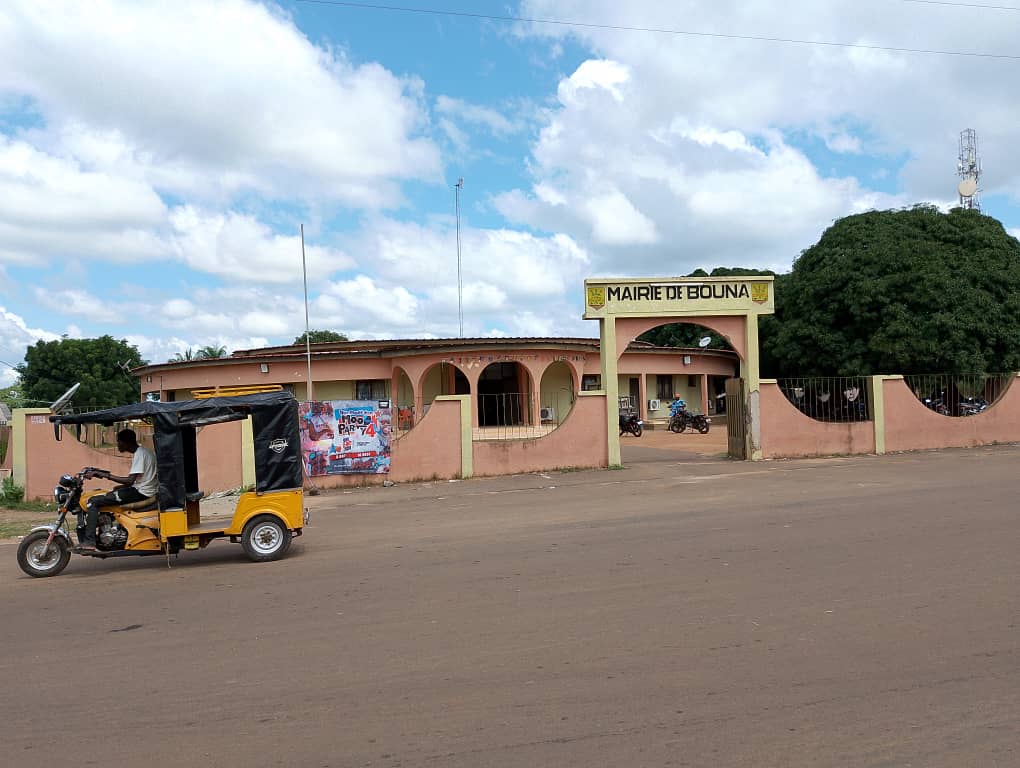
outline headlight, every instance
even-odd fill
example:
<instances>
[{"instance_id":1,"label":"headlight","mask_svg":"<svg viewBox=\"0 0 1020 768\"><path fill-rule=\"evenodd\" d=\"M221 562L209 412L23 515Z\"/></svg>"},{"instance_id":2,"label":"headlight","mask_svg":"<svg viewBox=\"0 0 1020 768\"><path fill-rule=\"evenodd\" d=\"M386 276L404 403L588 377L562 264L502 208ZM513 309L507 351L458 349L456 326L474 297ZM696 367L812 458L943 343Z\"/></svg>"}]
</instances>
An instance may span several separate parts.
<instances>
[{"instance_id":1,"label":"headlight","mask_svg":"<svg viewBox=\"0 0 1020 768\"><path fill-rule=\"evenodd\" d=\"M57 504L62 506L66 503L69 496L69 491L61 486L54 487L54 499Z\"/></svg>"}]
</instances>

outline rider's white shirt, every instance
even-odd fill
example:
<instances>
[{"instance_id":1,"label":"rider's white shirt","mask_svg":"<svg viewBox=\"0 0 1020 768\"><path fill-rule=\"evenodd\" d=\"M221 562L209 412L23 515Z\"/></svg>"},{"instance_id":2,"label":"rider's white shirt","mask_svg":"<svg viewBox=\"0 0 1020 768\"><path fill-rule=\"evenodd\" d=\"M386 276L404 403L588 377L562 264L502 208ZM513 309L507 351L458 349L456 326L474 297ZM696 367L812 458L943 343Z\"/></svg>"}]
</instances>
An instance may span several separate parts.
<instances>
[{"instance_id":1,"label":"rider's white shirt","mask_svg":"<svg viewBox=\"0 0 1020 768\"><path fill-rule=\"evenodd\" d=\"M132 462L129 474L137 474L141 475L133 486L144 496L149 497L155 496L158 490L157 469L156 457L150 449L139 445L133 455Z\"/></svg>"}]
</instances>

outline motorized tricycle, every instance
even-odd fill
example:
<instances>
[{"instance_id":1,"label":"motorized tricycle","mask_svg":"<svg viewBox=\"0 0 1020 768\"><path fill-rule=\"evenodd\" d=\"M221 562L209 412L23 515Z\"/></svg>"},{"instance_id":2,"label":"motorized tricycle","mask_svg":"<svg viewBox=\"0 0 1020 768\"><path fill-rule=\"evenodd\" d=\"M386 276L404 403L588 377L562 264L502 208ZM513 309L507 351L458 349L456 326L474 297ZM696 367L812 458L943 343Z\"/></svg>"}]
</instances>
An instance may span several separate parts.
<instances>
[{"instance_id":1,"label":"motorized tricycle","mask_svg":"<svg viewBox=\"0 0 1020 768\"><path fill-rule=\"evenodd\" d=\"M251 561L277 560L287 552L293 538L301 535L309 517L303 507L303 482L297 403L292 394L282 391L221 390L206 398L165 403L148 401L79 415L59 413L74 393L76 386L51 406L55 437L60 440L63 428L76 427L80 434L88 426L141 421L152 425L158 476L158 495L118 506L105 506L100 509L95 548L81 548L88 500L103 490L87 490L84 483L96 473L91 466L60 478L53 492L59 509L54 523L34 528L20 543L17 558L22 571L33 577L55 576L65 569L72 554L102 558L123 556L168 555L203 548L219 537L240 543ZM202 520L201 512L203 493L199 488L198 433L203 426L250 418L254 439L255 491L240 494L232 517ZM68 515L77 517L76 545L67 522Z\"/></svg>"}]
</instances>

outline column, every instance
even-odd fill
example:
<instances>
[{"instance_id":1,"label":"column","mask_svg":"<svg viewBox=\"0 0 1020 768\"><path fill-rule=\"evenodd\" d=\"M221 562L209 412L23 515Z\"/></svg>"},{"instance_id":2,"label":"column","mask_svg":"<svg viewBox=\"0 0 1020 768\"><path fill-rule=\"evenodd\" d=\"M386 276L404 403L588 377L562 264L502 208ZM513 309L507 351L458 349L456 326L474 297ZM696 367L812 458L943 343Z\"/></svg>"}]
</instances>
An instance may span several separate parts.
<instances>
[{"instance_id":1,"label":"column","mask_svg":"<svg viewBox=\"0 0 1020 768\"><path fill-rule=\"evenodd\" d=\"M701 412L707 417L709 413L709 402L708 379L708 374L701 374L700 377L701 401Z\"/></svg>"},{"instance_id":2,"label":"column","mask_svg":"<svg viewBox=\"0 0 1020 768\"><path fill-rule=\"evenodd\" d=\"M748 426L745 438L745 451L747 458L753 461L762 460L760 408L760 376L759 365L760 361L757 316L754 312L746 314L745 354L741 364L741 375L744 381L744 388Z\"/></svg>"},{"instance_id":3,"label":"column","mask_svg":"<svg viewBox=\"0 0 1020 768\"><path fill-rule=\"evenodd\" d=\"M615 317L611 315L600 319L600 355L602 388L606 395L608 466L620 466L621 458L618 424L619 418L619 407L618 364Z\"/></svg>"}]
</instances>

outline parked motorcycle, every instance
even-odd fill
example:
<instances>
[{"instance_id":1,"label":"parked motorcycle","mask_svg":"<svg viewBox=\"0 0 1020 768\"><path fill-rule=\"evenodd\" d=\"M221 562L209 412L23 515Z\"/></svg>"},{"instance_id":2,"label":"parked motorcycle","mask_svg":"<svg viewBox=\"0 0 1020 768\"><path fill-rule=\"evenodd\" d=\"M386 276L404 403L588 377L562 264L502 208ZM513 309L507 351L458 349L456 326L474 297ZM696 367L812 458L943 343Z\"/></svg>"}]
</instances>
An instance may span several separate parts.
<instances>
[{"instance_id":1,"label":"parked motorcycle","mask_svg":"<svg viewBox=\"0 0 1020 768\"><path fill-rule=\"evenodd\" d=\"M639 419L635 413L623 413L621 412L619 416L619 427L621 436L627 433L633 434L636 437L641 437L643 430L643 422Z\"/></svg>"},{"instance_id":2,"label":"parked motorcycle","mask_svg":"<svg viewBox=\"0 0 1020 768\"><path fill-rule=\"evenodd\" d=\"M688 411L684 410L671 416L667 425L668 429L675 433L681 433L690 428L702 434L708 433L710 428L710 420L701 414L692 414Z\"/></svg>"}]
</instances>

